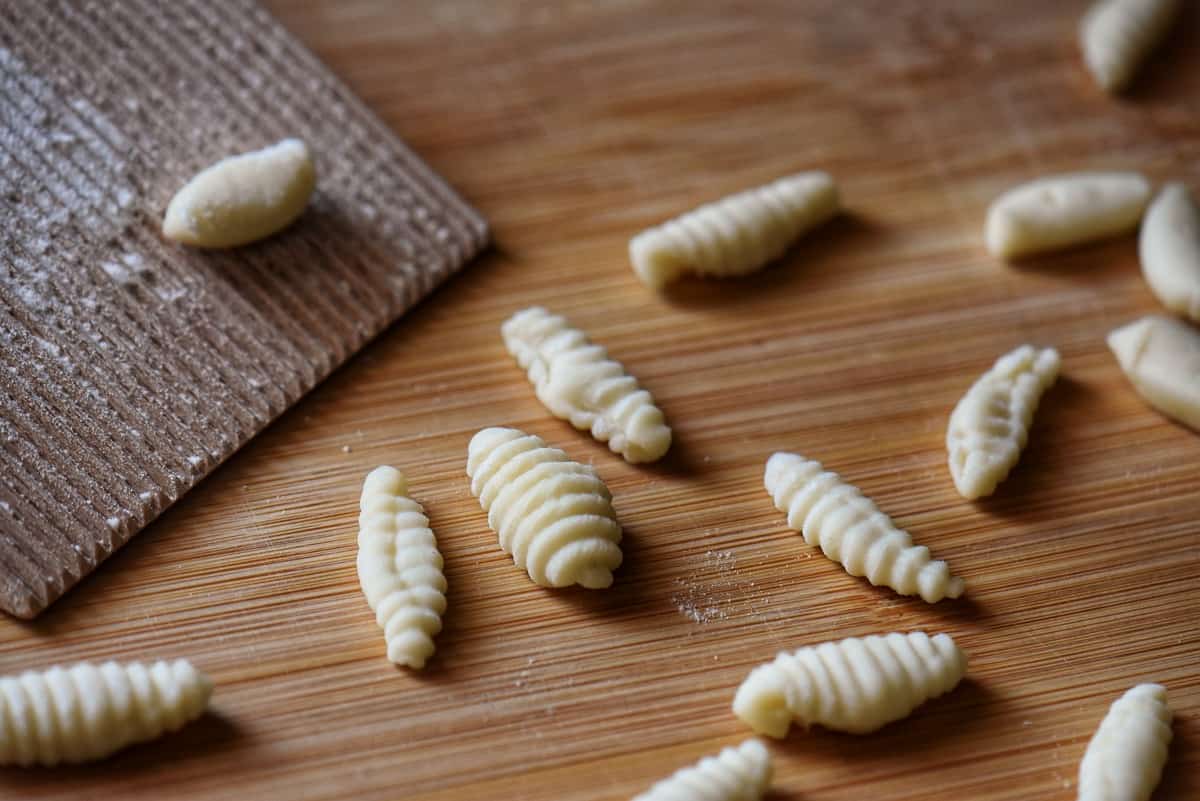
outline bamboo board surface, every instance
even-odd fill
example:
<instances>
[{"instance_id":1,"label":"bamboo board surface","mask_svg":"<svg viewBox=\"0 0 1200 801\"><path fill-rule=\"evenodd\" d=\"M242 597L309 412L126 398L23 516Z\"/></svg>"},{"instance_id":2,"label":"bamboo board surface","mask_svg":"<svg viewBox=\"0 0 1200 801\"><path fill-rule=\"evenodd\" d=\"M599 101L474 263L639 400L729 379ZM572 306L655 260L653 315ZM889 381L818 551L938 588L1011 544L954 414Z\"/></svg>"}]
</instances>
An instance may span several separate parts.
<instances>
[{"instance_id":1,"label":"bamboo board surface","mask_svg":"<svg viewBox=\"0 0 1200 801\"><path fill-rule=\"evenodd\" d=\"M1155 801L1200 798L1200 478L1200 437L1146 409L1123 378L1103 342L1107 330L1157 308L1139 274L1131 237L1011 268L988 258L980 242L985 205L1002 189L1048 170L1130 167L1200 185L1200 27L1195 7L1125 101L1102 97L1080 68L1073 36L1084 2L689 3L277 2L271 10L491 221L497 247L356 358L34 623L0 620L0 673L79 659L187 656L217 680L212 714L178 734L87 768L0 772L0 796L26 799L223 798L616 801L748 733L728 711L734 688L750 668L783 648L886 630L949 631L970 654L970 681L901 722L863 739L814 730L776 744L776 799L1071 799L1083 747L1114 697L1139 680L1164 682L1177 714L1170 762ZM480 426L519 425L593 464L612 489L625 532L625 564L609 592L538 589L499 550L463 474L467 440ZM636 283L624 253L630 234L697 203L789 172L820 166L839 177L850 213L809 239L781 264L742 283L687 283L659 298ZM498 339L499 322L532 302L566 313L651 388L674 426L678 443L661 466L633 468L542 410ZM764 458L779 448L799 450L845 475L968 581L969 600L929 606L853 580L787 530L760 485ZM354 563L358 489L364 473L385 461L406 470L446 555L450 607L436 657L418 676L393 668L357 585ZM1045 398L1020 465L992 500L971 504L956 496L945 466L944 431L950 407L997 355L1025 341L1059 347L1064 375Z\"/></svg>"}]
</instances>

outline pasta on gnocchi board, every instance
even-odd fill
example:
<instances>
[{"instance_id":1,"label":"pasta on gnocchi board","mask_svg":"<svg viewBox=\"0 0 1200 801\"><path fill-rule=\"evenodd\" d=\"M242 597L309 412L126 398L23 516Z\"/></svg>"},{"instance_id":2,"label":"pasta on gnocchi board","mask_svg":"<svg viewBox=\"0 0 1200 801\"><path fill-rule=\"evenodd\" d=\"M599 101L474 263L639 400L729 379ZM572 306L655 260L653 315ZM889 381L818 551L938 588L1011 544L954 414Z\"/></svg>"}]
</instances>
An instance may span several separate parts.
<instances>
[{"instance_id":1,"label":"pasta on gnocchi board","mask_svg":"<svg viewBox=\"0 0 1200 801\"><path fill-rule=\"evenodd\" d=\"M174 733L84 768L0 772L0 797L37 801L268 798L386 801L624 801L754 735L731 709L738 686L755 667L810 645L895 632L947 633L970 658L966 677L952 690L868 735L793 725L785 740L764 739L773 767L770 801L1065 801L1076 798L1081 759L1115 699L1142 682L1165 686L1173 713L1171 750L1153 801L1200 798L1198 482L1200 436L1149 408L1105 344L1109 331L1164 310L1140 275L1135 234L1010 265L987 254L983 221L995 196L1041 175L1080 171L1141 171L1155 187L1178 180L1199 194L1200 10L1193 3L1118 102L1094 85L1074 40L1086 2L694 3L656 1L532 4L493 0L269 0L269 10L488 217L498 245L319 387L32 624L0 619L0 676L62 664L186 659L215 683L208 713ZM539 587L500 547L464 470L471 436L490 426L521 429L594 470L609 489L622 530L622 561L607 589ZM659 293L643 287L627 261L629 237L703 203L810 169L829 171L841 191L845 213L805 235L783 260L743 279L682 278ZM659 463L634 465L545 408L503 344L501 324L530 305L564 315L650 392L673 429L672 447ZM966 582L966 595L932 604L853 577L794 532L763 489L764 462L778 450L819 458ZM419 672L391 664L355 570L362 477L383 463L402 469L436 536L448 589L436 650ZM1042 397L1019 462L993 495L973 502L959 497L946 464L945 434L954 405L996 358L1027 342L1058 350L1060 378ZM318 306L295 324L317 332Z\"/></svg>"},{"instance_id":2,"label":"pasta on gnocchi board","mask_svg":"<svg viewBox=\"0 0 1200 801\"><path fill-rule=\"evenodd\" d=\"M35 617L355 352L476 254L487 240L486 223L254 0L155 2L151 0L17 0L0 6L0 336L7 368L0 375L0 610L23 617ZM169 199L192 175L217 160L290 137L302 138L315 153L318 191L299 221L263 244L217 252L197 251L164 240L159 230Z\"/></svg>"}]
</instances>

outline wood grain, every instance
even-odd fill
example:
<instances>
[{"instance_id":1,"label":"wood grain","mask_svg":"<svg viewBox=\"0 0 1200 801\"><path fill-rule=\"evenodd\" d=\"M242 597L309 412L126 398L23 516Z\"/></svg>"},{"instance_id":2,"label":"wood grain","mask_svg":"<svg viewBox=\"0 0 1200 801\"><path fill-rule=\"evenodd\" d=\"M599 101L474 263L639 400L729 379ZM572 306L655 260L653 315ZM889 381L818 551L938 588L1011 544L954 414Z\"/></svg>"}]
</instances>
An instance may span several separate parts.
<instances>
[{"instance_id":1,"label":"wood grain","mask_svg":"<svg viewBox=\"0 0 1200 801\"><path fill-rule=\"evenodd\" d=\"M1108 329L1154 309L1129 238L1010 268L987 257L980 238L985 206L1000 189L1048 170L1130 167L1200 185L1200 77L1196 7L1124 101L1105 98L1081 69L1073 35L1085 2L687 3L275 2L272 9L492 221L497 250L454 280L282 419L34 624L0 624L0 670L87 658L187 655L218 680L212 715L182 733L90 768L0 773L0 794L26 799L223 798L617 801L747 733L728 710L734 688L748 670L780 649L836 637L892 630L947 630L970 652L970 681L906 720L865 739L803 731L772 747L779 769L772 799L1071 799L1083 747L1112 699L1137 680L1163 681L1177 712L1174 743L1158 801L1200 798L1199 437L1145 408L1102 343ZM626 533L626 562L610 592L550 592L537 587L500 552L463 475L466 442L479 426L520 425L596 466L611 487ZM624 251L631 233L707 198L815 166L839 176L850 212L758 278L734 283L687 282L661 298L636 283ZM678 445L660 467L633 468L543 411L501 345L497 326L513 310L535 302L569 315L652 389L675 427ZM760 485L764 458L777 448L801 450L852 480L968 581L969 600L929 606L855 581L788 531ZM383 461L405 469L446 554L450 606L437 655L419 676L393 668L354 578L356 500L362 475ZM1024 341L1056 345L1064 356L1064 378L1046 395L1021 463L993 499L972 505L956 496L945 465L944 432L949 409L997 355Z\"/></svg>"}]
</instances>

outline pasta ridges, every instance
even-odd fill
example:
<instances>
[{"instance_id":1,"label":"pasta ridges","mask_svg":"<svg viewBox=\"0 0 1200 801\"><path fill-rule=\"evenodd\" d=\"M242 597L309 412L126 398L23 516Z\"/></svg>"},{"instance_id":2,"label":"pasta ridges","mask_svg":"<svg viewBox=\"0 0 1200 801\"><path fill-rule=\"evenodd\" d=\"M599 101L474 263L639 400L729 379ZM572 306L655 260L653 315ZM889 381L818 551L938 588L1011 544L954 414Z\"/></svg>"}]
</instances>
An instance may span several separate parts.
<instances>
[{"instance_id":1,"label":"pasta ridges","mask_svg":"<svg viewBox=\"0 0 1200 801\"><path fill-rule=\"evenodd\" d=\"M1000 358L991 369L978 379L959 402L951 414L947 430L948 465L957 490L965 498L974 499L991 494L1017 463L1028 438L1028 431L1042 395L1057 378L1061 361L1057 350L1023 345Z\"/></svg>"},{"instance_id":2,"label":"pasta ridges","mask_svg":"<svg viewBox=\"0 0 1200 801\"><path fill-rule=\"evenodd\" d=\"M827 557L840 563L852 576L865 576L874 585L887 586L904 595L917 595L932 603L947 597L959 597L966 587L960 578L952 577L945 562L932 560L927 548L914 545L910 535L898 527L855 487L846 483L835 473L825 470L821 464L798 455L780 452L771 456L766 465L764 483L777 508L787 514L788 525L801 532L807 544L818 546Z\"/></svg>"},{"instance_id":3,"label":"pasta ridges","mask_svg":"<svg viewBox=\"0 0 1200 801\"><path fill-rule=\"evenodd\" d=\"M735 714L759 733L778 738L784 737L794 721L806 726L817 725L852 733L867 733L908 715L919 705L952 689L966 673L966 657L948 635L940 634L931 637L919 632L908 634L892 633L825 643L779 654L775 660L753 669L737 690L733 706Z\"/></svg>"},{"instance_id":4,"label":"pasta ridges","mask_svg":"<svg viewBox=\"0 0 1200 801\"><path fill-rule=\"evenodd\" d=\"M666 454L671 442L671 431L652 397L618 362L611 360L603 347L590 342L582 331L571 327L567 320L540 307L532 307L516 313L502 325L502 334L507 348L527 374L538 398L555 416L567 420L576 428L590 430L593 436L631 463L654 461Z\"/></svg>"},{"instance_id":5,"label":"pasta ridges","mask_svg":"<svg viewBox=\"0 0 1200 801\"><path fill-rule=\"evenodd\" d=\"M407 496L407 481L401 472L390 466L381 466L370 472L364 482L360 503L357 567L361 588L383 631L390 661L420 669L435 651L434 637L441 631L447 585L443 571L443 560L422 506Z\"/></svg>"},{"instance_id":6,"label":"pasta ridges","mask_svg":"<svg viewBox=\"0 0 1200 801\"><path fill-rule=\"evenodd\" d=\"M478 432L469 444L467 472L472 482L472 490L488 515L489 525L496 531L502 549L541 586L560 587L577 584L590 588L604 588L612 583L612 571L623 561L620 549L621 532L607 487L591 468L571 461L563 451L549 447L539 438L514 429L490 428Z\"/></svg>"}]
</instances>

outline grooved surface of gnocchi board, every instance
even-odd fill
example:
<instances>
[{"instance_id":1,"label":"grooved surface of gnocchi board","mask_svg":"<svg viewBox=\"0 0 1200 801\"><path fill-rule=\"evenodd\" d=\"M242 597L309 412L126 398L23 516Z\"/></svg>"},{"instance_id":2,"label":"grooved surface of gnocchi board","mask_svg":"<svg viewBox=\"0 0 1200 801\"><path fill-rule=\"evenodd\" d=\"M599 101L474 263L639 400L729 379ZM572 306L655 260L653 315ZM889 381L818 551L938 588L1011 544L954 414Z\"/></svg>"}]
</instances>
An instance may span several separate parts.
<instances>
[{"instance_id":1,"label":"grooved surface of gnocchi board","mask_svg":"<svg viewBox=\"0 0 1200 801\"><path fill-rule=\"evenodd\" d=\"M368 341L478 252L486 241L486 224L254 0L159 2L155 0L18 0L0 5L0 495L0 609L27 618L39 613ZM284 232L252 247L220 252L195 251L164 241L158 232L168 199L190 176L219 159L287 138L304 138L316 154L319 187L303 218Z\"/></svg>"},{"instance_id":2,"label":"grooved surface of gnocchi board","mask_svg":"<svg viewBox=\"0 0 1200 801\"><path fill-rule=\"evenodd\" d=\"M1103 343L1109 329L1157 308L1139 275L1132 237L1007 267L982 249L985 206L1003 188L1052 170L1135 168L1200 187L1200 32L1195 5L1123 101L1102 95L1081 66L1074 35L1086 2L570 2L272 0L272 11L490 218L498 247L351 362L33 624L0 623L0 673L82 659L188 656L217 681L211 715L178 734L87 768L0 772L0 796L25 799L220 798L618 801L748 733L728 707L747 670L785 648L888 630L950 632L970 655L969 680L950 694L866 738L799 730L771 748L777 762L775 799L819 801L942 799L1069 801L1085 744L1114 698L1140 680L1165 683L1177 714L1170 760L1155 801L1200 799L1200 436L1161 418L1139 401ZM541 590L500 551L463 473L468 439L485 425L517 425L597 467L625 527L625 563L607 592ZM779 264L742 282L685 282L660 297L637 284L624 252L630 234L702 201L813 167L838 176L849 213L811 236ZM673 422L677 443L662 465L633 468L544 411L502 346L497 327L511 312L535 302L567 315L641 379ZM851 579L785 527L762 487L763 462L777 448L818 459L864 491L968 582L967 599L930 606ZM445 553L449 606L436 654L420 675L393 668L355 578L357 500L363 475L382 462L404 469ZM945 427L953 404L996 358L1024 341L1060 349L1063 377L1044 397L1021 462L993 498L973 504L956 495L946 464Z\"/></svg>"}]
</instances>

